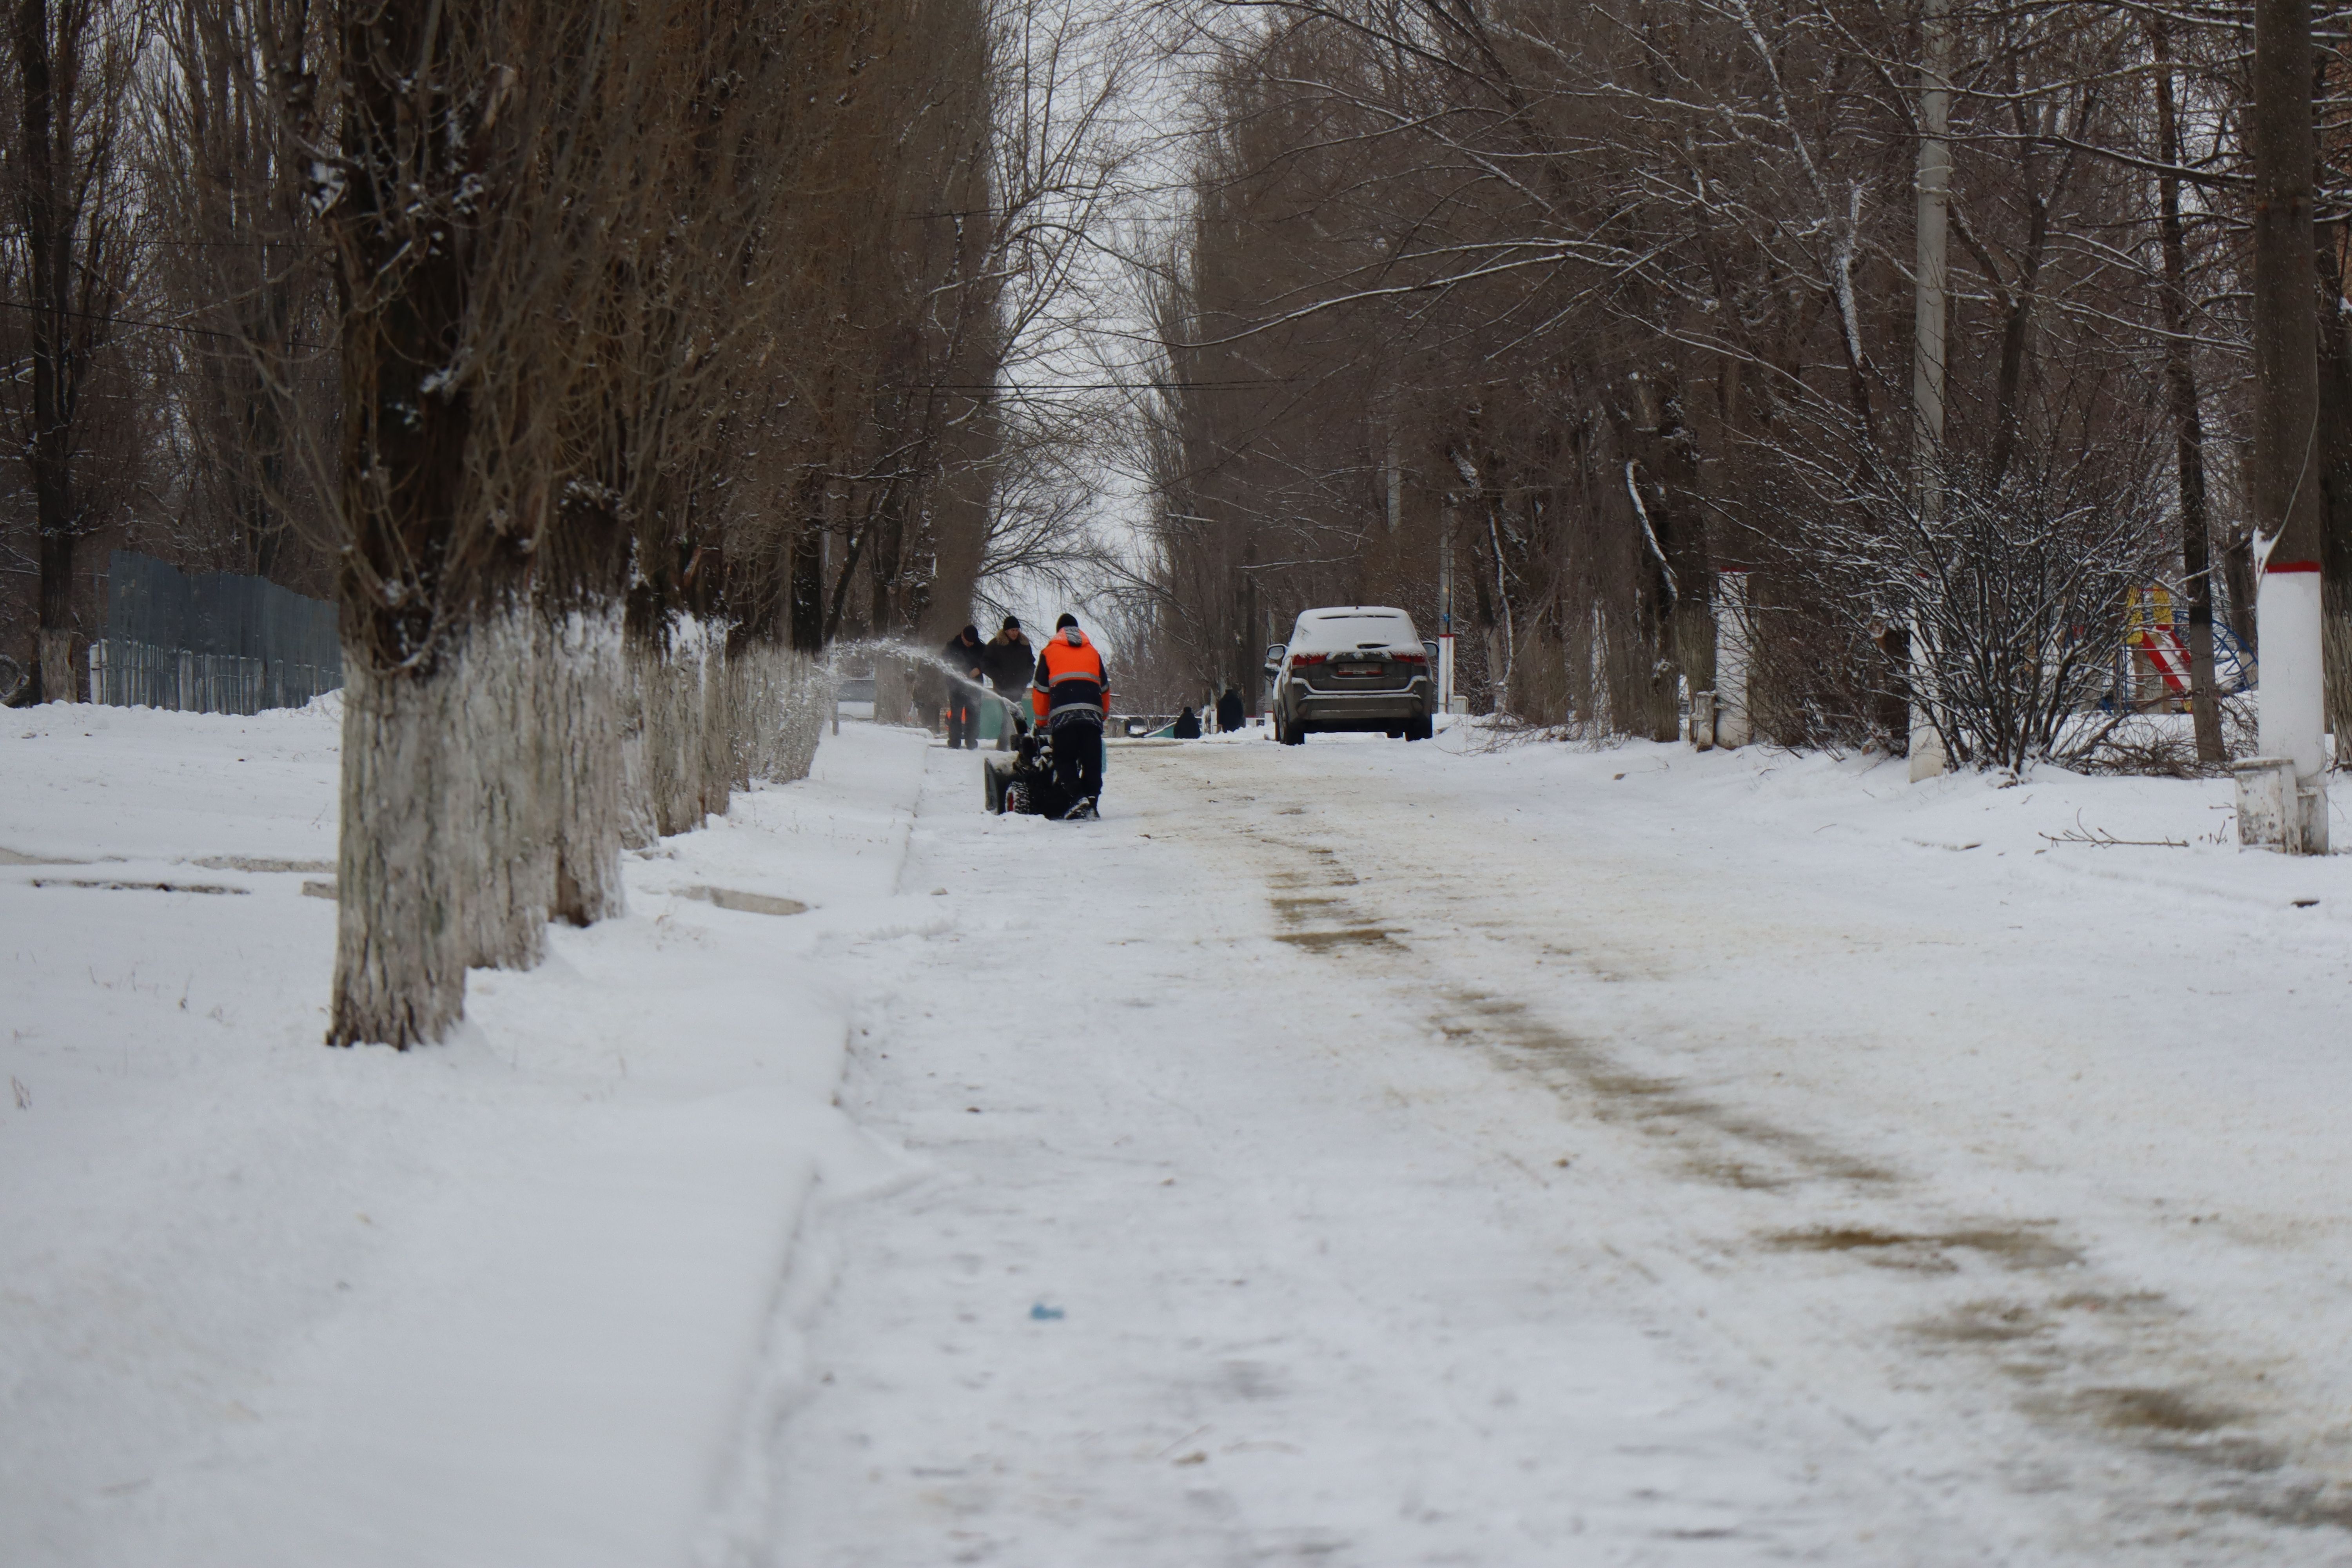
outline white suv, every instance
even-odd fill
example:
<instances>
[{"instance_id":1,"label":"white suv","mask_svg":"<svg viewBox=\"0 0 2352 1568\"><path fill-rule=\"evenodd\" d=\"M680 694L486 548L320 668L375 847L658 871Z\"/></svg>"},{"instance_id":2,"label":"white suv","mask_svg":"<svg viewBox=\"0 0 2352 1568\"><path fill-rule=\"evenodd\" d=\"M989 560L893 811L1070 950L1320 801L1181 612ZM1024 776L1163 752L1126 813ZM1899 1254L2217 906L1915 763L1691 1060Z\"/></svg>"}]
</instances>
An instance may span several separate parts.
<instances>
[{"instance_id":1,"label":"white suv","mask_svg":"<svg viewBox=\"0 0 2352 1568\"><path fill-rule=\"evenodd\" d=\"M1289 642L1268 649L1265 670L1275 679L1270 710L1275 740L1297 745L1316 731L1383 731L1391 738L1429 739L1435 703L1433 656L1402 610L1382 606L1332 606L1307 610L1297 617Z\"/></svg>"}]
</instances>

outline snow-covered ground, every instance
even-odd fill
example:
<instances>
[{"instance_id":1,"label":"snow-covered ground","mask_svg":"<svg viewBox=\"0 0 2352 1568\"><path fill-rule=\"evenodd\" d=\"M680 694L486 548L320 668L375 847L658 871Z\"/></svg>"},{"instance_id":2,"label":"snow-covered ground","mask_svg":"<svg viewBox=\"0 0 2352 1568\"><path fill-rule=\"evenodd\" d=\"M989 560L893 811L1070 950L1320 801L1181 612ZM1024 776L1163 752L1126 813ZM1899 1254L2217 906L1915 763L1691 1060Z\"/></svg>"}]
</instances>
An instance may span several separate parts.
<instances>
[{"instance_id":1,"label":"snow-covered ground","mask_svg":"<svg viewBox=\"0 0 2352 1568\"><path fill-rule=\"evenodd\" d=\"M331 706L245 719L78 708L11 713L0 747L0 951L6 954L0 1174L0 1559L14 1567L146 1563L183 1568L636 1567L676 1561L740 1497L730 1466L776 1390L749 1374L781 1355L769 1339L791 1239L814 1175L845 1192L902 1170L832 1108L852 994L824 958L841 931L891 921L922 738L856 726L828 745L811 781L738 797L730 817L629 865L630 917L552 936L550 962L531 973L476 973L465 1028L448 1046L412 1054L322 1047L335 906L301 889L332 872L337 724ZM809 903L791 919L734 911L678 892L714 886Z\"/></svg>"},{"instance_id":2,"label":"snow-covered ground","mask_svg":"<svg viewBox=\"0 0 2352 1568\"><path fill-rule=\"evenodd\" d=\"M2352 1562L2352 866L2236 851L2222 784L2032 777L1903 784L1899 768L1768 752L1405 743L1330 737L1116 747L1104 821L1064 826L982 814L977 757L848 724L806 783L742 796L729 818L632 867L632 916L557 939L545 970L477 977L465 1037L411 1057L319 1048L332 905L222 858L329 858L333 728L313 714L245 721L45 710L0 737L0 847L91 865L0 867L16 1101L0 1104L0 1492L15 1563L1021 1564L1742 1563ZM780 920L673 896L692 884L782 895L816 907ZM31 885L54 879L247 887L246 895Z\"/></svg>"}]
</instances>

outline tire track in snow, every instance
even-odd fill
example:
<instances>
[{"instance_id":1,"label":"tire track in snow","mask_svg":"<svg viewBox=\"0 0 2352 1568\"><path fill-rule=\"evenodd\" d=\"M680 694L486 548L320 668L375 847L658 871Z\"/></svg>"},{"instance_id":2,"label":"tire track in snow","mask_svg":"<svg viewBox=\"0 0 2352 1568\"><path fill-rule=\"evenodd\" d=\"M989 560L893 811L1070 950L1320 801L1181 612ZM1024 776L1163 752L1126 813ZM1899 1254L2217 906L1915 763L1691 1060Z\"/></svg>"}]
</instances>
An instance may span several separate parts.
<instances>
[{"instance_id":1,"label":"tire track in snow","mask_svg":"<svg viewBox=\"0 0 2352 1568\"><path fill-rule=\"evenodd\" d=\"M1644 1197L1651 1236L1634 1256L1692 1305L1752 1281L1779 1303L1798 1302L1815 1327L1811 1347L1788 1346L1758 1312L1743 1333L1717 1317L1717 1329L1764 1364L1813 1361L1815 1387L1831 1387L1864 1344L1889 1384L1942 1407L1909 1413L1919 1447L1934 1448L1939 1426L1977 1428L1990 1479L2018 1494L2064 1498L2069 1548L2096 1558L2116 1551L2200 1563L2252 1553L2269 1561L2342 1561L2352 1524L2341 1446L2294 1439L2291 1394L2272 1382L2273 1368L2231 1354L2223 1333L2116 1268L2057 1217L2026 1220L1973 1213L1923 1180L1664 1073L1627 1064L1618 1029L1570 1032L1520 987L1459 977L1461 939L1436 931L1445 925L1573 961L1588 987L1655 982L1668 996L1644 1011L1670 1019L1676 968L1582 931L1570 948L1494 911L1536 905L1522 868L1485 856L1473 872L1430 863L1399 843L1333 823L1339 811L1265 807L1286 783L1255 767L1244 811L1201 826L1244 836L1259 856L1281 942L1357 971L1425 1014L1434 1033L1542 1086L1575 1112L1632 1137L1641 1157L1726 1194L1743 1235L1703 1234L1668 1191ZM1887 1281L1903 1282L1895 1313L1855 1310L1845 1298L1885 1300ZM1989 1392L2009 1415L1982 1411Z\"/></svg>"},{"instance_id":2,"label":"tire track in snow","mask_svg":"<svg viewBox=\"0 0 2352 1568\"><path fill-rule=\"evenodd\" d=\"M1651 1266L1561 1220L1550 1115L1466 1053L1444 1050L1382 994L1356 999L1321 981L1321 956L1277 941L1252 867L1194 831L1195 782L1119 777L1112 819L1078 827L972 820L956 758L933 756L937 819L916 832L909 889L966 879L982 896L944 903L930 935L877 937L845 957L874 989L843 1103L876 1131L931 1160L939 1178L887 1202L825 1212L845 1258L832 1300L810 1331L817 1382L766 1459L783 1482L773 1546L755 1563L927 1568L950 1561L1181 1568L1265 1563L1686 1565L1801 1560L1868 1567L2000 1563L1981 1529L1870 1456L1864 1437L1813 1403L1787 1401L1678 1320L1627 1310ZM1513 1134L1499 1143L1463 1119L1498 1118ZM1299 985L1313 986L1311 1013L1289 1016ZM1083 1001L1053 977L1084 974Z\"/></svg>"}]
</instances>

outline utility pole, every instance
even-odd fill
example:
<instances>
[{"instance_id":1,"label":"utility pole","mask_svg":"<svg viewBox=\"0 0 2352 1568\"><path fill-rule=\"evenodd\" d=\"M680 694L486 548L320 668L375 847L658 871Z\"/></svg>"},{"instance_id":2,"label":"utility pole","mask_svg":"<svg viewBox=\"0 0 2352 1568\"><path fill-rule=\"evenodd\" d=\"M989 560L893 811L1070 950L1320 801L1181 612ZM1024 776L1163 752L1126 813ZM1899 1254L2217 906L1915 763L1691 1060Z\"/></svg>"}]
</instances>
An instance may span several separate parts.
<instances>
[{"instance_id":1,"label":"utility pole","mask_svg":"<svg viewBox=\"0 0 2352 1568\"><path fill-rule=\"evenodd\" d=\"M1943 510L1943 458L1947 353L1948 222L1952 162L1948 140L1949 76L1952 44L1948 0L1922 0L1922 56L1916 190L1914 386L1916 490L1923 530L1933 531ZM1935 689L1931 643L1922 616L1914 614L1907 639L1910 697L1907 752L1912 783L1940 774L1948 770L1948 758L1928 704Z\"/></svg>"},{"instance_id":2,"label":"utility pole","mask_svg":"<svg viewBox=\"0 0 2352 1568\"><path fill-rule=\"evenodd\" d=\"M1438 667L1436 671L1438 711L1449 713L1453 710L1455 668L1454 538L1455 507L1451 498L1441 499L1439 515L1438 584Z\"/></svg>"},{"instance_id":3,"label":"utility pole","mask_svg":"<svg viewBox=\"0 0 2352 1568\"><path fill-rule=\"evenodd\" d=\"M2240 840L2297 853L2325 854L2327 845L2326 768L2322 645L2321 495L2316 470L2318 398L2314 205L2313 49L2309 0L2253 0L2252 108L2248 132L2254 179L2252 341L2255 384L2251 510L2264 565L2256 605L2261 647L2259 747L2263 756L2237 765Z\"/></svg>"}]
</instances>

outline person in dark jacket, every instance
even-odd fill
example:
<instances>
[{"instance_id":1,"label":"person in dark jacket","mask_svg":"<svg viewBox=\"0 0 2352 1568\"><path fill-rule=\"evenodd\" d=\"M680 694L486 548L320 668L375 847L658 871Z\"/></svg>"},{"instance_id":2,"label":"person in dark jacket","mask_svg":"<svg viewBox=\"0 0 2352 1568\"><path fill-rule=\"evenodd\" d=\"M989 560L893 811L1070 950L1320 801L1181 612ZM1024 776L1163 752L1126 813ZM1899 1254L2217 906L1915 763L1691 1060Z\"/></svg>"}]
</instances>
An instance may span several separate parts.
<instances>
[{"instance_id":1,"label":"person in dark jacket","mask_svg":"<svg viewBox=\"0 0 2352 1568\"><path fill-rule=\"evenodd\" d=\"M944 647L940 657L949 672L947 682L948 743L950 748L978 749L975 705L985 672L986 660L985 650L975 626L969 625Z\"/></svg>"},{"instance_id":2,"label":"person in dark jacket","mask_svg":"<svg viewBox=\"0 0 2352 1568\"><path fill-rule=\"evenodd\" d=\"M1192 708L1188 705L1183 708L1172 728L1172 738L1180 740L1198 739L1202 737L1202 725Z\"/></svg>"},{"instance_id":3,"label":"person in dark jacket","mask_svg":"<svg viewBox=\"0 0 2352 1568\"><path fill-rule=\"evenodd\" d=\"M1110 706L1107 669L1099 654L1084 635L1073 615L1062 615L1055 635L1040 652L1032 688L1033 710L1038 721L1048 729L1052 737L1056 784L1075 802L1064 815L1072 818L1096 814L1102 784L1103 731Z\"/></svg>"},{"instance_id":4,"label":"person in dark jacket","mask_svg":"<svg viewBox=\"0 0 2352 1568\"><path fill-rule=\"evenodd\" d=\"M1216 718L1220 731L1230 732L1243 729L1246 723L1243 700L1237 689L1229 687L1218 700L1216 706Z\"/></svg>"},{"instance_id":5,"label":"person in dark jacket","mask_svg":"<svg viewBox=\"0 0 2352 1568\"><path fill-rule=\"evenodd\" d=\"M1017 711L1027 705L1022 700L1033 679L1037 653L1025 637L1017 617L1007 615L1000 632L984 646L985 668L991 686Z\"/></svg>"}]
</instances>

